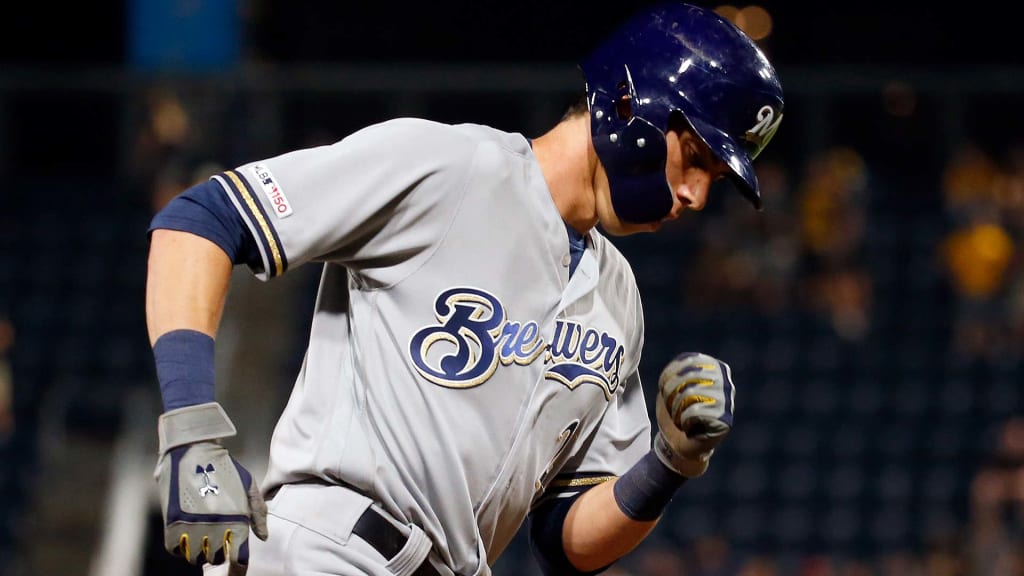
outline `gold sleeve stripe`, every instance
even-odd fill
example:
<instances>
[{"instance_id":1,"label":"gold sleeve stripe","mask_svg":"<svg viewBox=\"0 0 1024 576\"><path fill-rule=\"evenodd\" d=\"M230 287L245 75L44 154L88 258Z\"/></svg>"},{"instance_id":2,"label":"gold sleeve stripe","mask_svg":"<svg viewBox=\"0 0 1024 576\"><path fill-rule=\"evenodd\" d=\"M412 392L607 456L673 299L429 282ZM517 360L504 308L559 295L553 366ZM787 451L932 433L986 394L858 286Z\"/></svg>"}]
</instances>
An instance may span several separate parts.
<instances>
[{"instance_id":1,"label":"gold sleeve stripe","mask_svg":"<svg viewBox=\"0 0 1024 576\"><path fill-rule=\"evenodd\" d=\"M271 276L280 276L283 272L283 260L280 249L276 241L273 233L260 208L247 187L242 181L239 175L233 170L224 172L231 180L234 186L248 207L250 212L256 220L259 227L270 250L273 261L274 269Z\"/></svg>"}]
</instances>

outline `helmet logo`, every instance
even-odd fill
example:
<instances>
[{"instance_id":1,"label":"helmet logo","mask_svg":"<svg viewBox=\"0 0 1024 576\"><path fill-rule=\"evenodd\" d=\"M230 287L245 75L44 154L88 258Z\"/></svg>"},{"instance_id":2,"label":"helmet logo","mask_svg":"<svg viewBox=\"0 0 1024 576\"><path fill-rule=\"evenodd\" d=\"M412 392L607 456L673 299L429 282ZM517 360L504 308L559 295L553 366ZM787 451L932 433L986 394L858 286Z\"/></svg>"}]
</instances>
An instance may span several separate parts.
<instances>
[{"instance_id":1,"label":"helmet logo","mask_svg":"<svg viewBox=\"0 0 1024 576\"><path fill-rule=\"evenodd\" d=\"M754 145L753 152L749 155L751 159L755 158L768 143L774 135L780 125L783 115L780 113L776 119L774 110L770 105L765 105L758 112L756 116L758 121L755 126L746 131L744 135L744 139Z\"/></svg>"}]
</instances>

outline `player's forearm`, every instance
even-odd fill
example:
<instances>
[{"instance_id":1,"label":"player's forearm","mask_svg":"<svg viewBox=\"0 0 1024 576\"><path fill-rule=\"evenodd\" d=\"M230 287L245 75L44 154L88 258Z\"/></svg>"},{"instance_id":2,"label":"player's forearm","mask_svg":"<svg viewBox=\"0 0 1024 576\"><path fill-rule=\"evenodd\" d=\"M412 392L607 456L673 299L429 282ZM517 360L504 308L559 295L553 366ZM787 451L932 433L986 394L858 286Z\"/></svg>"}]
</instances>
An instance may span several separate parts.
<instances>
[{"instance_id":1,"label":"player's forearm","mask_svg":"<svg viewBox=\"0 0 1024 576\"><path fill-rule=\"evenodd\" d=\"M224 251L211 241L190 233L164 229L153 230L151 235L146 288L146 313L149 338L152 345L162 334L179 329L190 329L214 336L220 321L233 265Z\"/></svg>"},{"instance_id":2,"label":"player's forearm","mask_svg":"<svg viewBox=\"0 0 1024 576\"><path fill-rule=\"evenodd\" d=\"M616 501L613 492L614 480L594 487L580 496L570 509L563 526L563 544L567 557L578 570L586 572L609 565L635 548L651 531L658 521L635 521L623 513Z\"/></svg>"}]
</instances>

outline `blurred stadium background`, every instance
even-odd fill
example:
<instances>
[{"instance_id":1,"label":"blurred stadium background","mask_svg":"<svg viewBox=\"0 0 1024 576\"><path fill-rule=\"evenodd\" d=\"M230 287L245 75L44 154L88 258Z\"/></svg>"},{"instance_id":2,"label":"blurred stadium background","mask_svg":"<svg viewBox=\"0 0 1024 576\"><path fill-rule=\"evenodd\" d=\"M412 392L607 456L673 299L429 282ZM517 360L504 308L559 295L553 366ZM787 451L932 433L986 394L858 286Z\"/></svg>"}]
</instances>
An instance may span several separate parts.
<instances>
[{"instance_id":1,"label":"blurred stadium background","mask_svg":"<svg viewBox=\"0 0 1024 576\"><path fill-rule=\"evenodd\" d=\"M707 211L657 235L615 240L633 261L645 301L648 330L644 362L648 387L674 352L697 348L730 361L739 387L737 427L706 476L685 486L654 536L608 574L660 576L1020 576L1024 571L1024 67L1015 18L979 7L949 11L905 5L764 3L718 7L754 35L776 62L787 96L786 121L758 164L767 210L757 215L736 194L715 194ZM555 120L580 83L572 62L634 2L610 8L525 1L496 6L485 2L381 3L182 0L134 0L60 7L17 2L9 7L0 68L0 476L0 574L124 576L198 573L163 553L152 474L159 400L146 337L143 304L147 225L153 211L182 189L217 170L301 146L330 142L366 124L399 115L484 123L534 136ZM312 267L263 286L240 273L229 298L218 358L221 397L242 431L231 445L257 471L269 433L299 361L315 286ZM537 574L524 542L519 538L494 568L497 575Z\"/></svg>"}]
</instances>

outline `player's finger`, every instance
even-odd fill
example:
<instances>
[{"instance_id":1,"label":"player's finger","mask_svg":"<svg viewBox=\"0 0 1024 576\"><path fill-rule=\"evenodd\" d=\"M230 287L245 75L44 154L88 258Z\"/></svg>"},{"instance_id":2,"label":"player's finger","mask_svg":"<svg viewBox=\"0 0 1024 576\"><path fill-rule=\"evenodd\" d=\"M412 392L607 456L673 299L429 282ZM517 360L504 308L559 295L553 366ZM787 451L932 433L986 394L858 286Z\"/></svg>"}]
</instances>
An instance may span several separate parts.
<instances>
[{"instance_id":1,"label":"player's finger","mask_svg":"<svg viewBox=\"0 0 1024 576\"><path fill-rule=\"evenodd\" d=\"M177 546L171 552L182 557L192 565L198 565L205 561L204 553L209 549L208 539L204 537L201 539L190 537L189 533L183 533L179 536Z\"/></svg>"},{"instance_id":2,"label":"player's finger","mask_svg":"<svg viewBox=\"0 0 1024 576\"><path fill-rule=\"evenodd\" d=\"M214 552L213 559L208 561L210 566L211 565L215 566L224 564L226 559L224 547L220 547Z\"/></svg>"},{"instance_id":3,"label":"player's finger","mask_svg":"<svg viewBox=\"0 0 1024 576\"><path fill-rule=\"evenodd\" d=\"M248 566L241 564L230 563L227 574L227 576L245 576Z\"/></svg>"},{"instance_id":4,"label":"player's finger","mask_svg":"<svg viewBox=\"0 0 1024 576\"><path fill-rule=\"evenodd\" d=\"M223 545L222 549L225 557L229 560L230 563L237 563L237 551L233 544L233 532L230 528L225 530L223 538Z\"/></svg>"},{"instance_id":5,"label":"player's finger","mask_svg":"<svg viewBox=\"0 0 1024 576\"><path fill-rule=\"evenodd\" d=\"M269 532L267 526L267 512L266 505L262 498L258 494L254 497L250 493L250 504L253 510L251 520L251 532L264 541L268 540ZM261 506L263 511L258 511Z\"/></svg>"},{"instance_id":6,"label":"player's finger","mask_svg":"<svg viewBox=\"0 0 1024 576\"><path fill-rule=\"evenodd\" d=\"M693 378L679 382L673 387L665 386L664 392L666 396L666 402L669 406L673 406L673 409L679 411L684 410L695 401L690 399L698 396L688 397L683 397L682 404L677 406L677 399L689 389L696 387L710 387L715 384L714 380L703 378ZM699 396L700 398L704 398L704 396Z\"/></svg>"},{"instance_id":7,"label":"player's finger","mask_svg":"<svg viewBox=\"0 0 1024 576\"><path fill-rule=\"evenodd\" d=\"M188 559L190 555L190 543L188 533L183 533L178 537L177 546L170 550L172 554L180 555L186 559Z\"/></svg>"},{"instance_id":8,"label":"player's finger","mask_svg":"<svg viewBox=\"0 0 1024 576\"><path fill-rule=\"evenodd\" d=\"M226 557L230 560L230 564L235 565L235 564L247 566L249 562L249 548L248 537L242 538L240 543L235 531L229 529L225 531L224 542L224 549Z\"/></svg>"},{"instance_id":9,"label":"player's finger","mask_svg":"<svg viewBox=\"0 0 1024 576\"><path fill-rule=\"evenodd\" d=\"M197 556L197 565L208 561L212 557L211 550L210 540L208 536L203 536L202 538L200 550Z\"/></svg>"},{"instance_id":10,"label":"player's finger","mask_svg":"<svg viewBox=\"0 0 1024 576\"><path fill-rule=\"evenodd\" d=\"M682 422L680 429L684 431L689 438L702 439L713 439L723 436L730 431L730 427L718 419L699 417L693 417Z\"/></svg>"},{"instance_id":11,"label":"player's finger","mask_svg":"<svg viewBox=\"0 0 1024 576\"><path fill-rule=\"evenodd\" d=\"M677 399L679 401L673 401L672 408L676 424L681 428L683 427L683 420L701 416L713 416L716 407L719 403L716 397L698 394L690 394Z\"/></svg>"},{"instance_id":12,"label":"player's finger","mask_svg":"<svg viewBox=\"0 0 1024 576\"><path fill-rule=\"evenodd\" d=\"M244 575L247 571L249 559L249 552L248 539L247 539L237 546L232 543L230 555L231 560L229 570L229 575Z\"/></svg>"}]
</instances>

